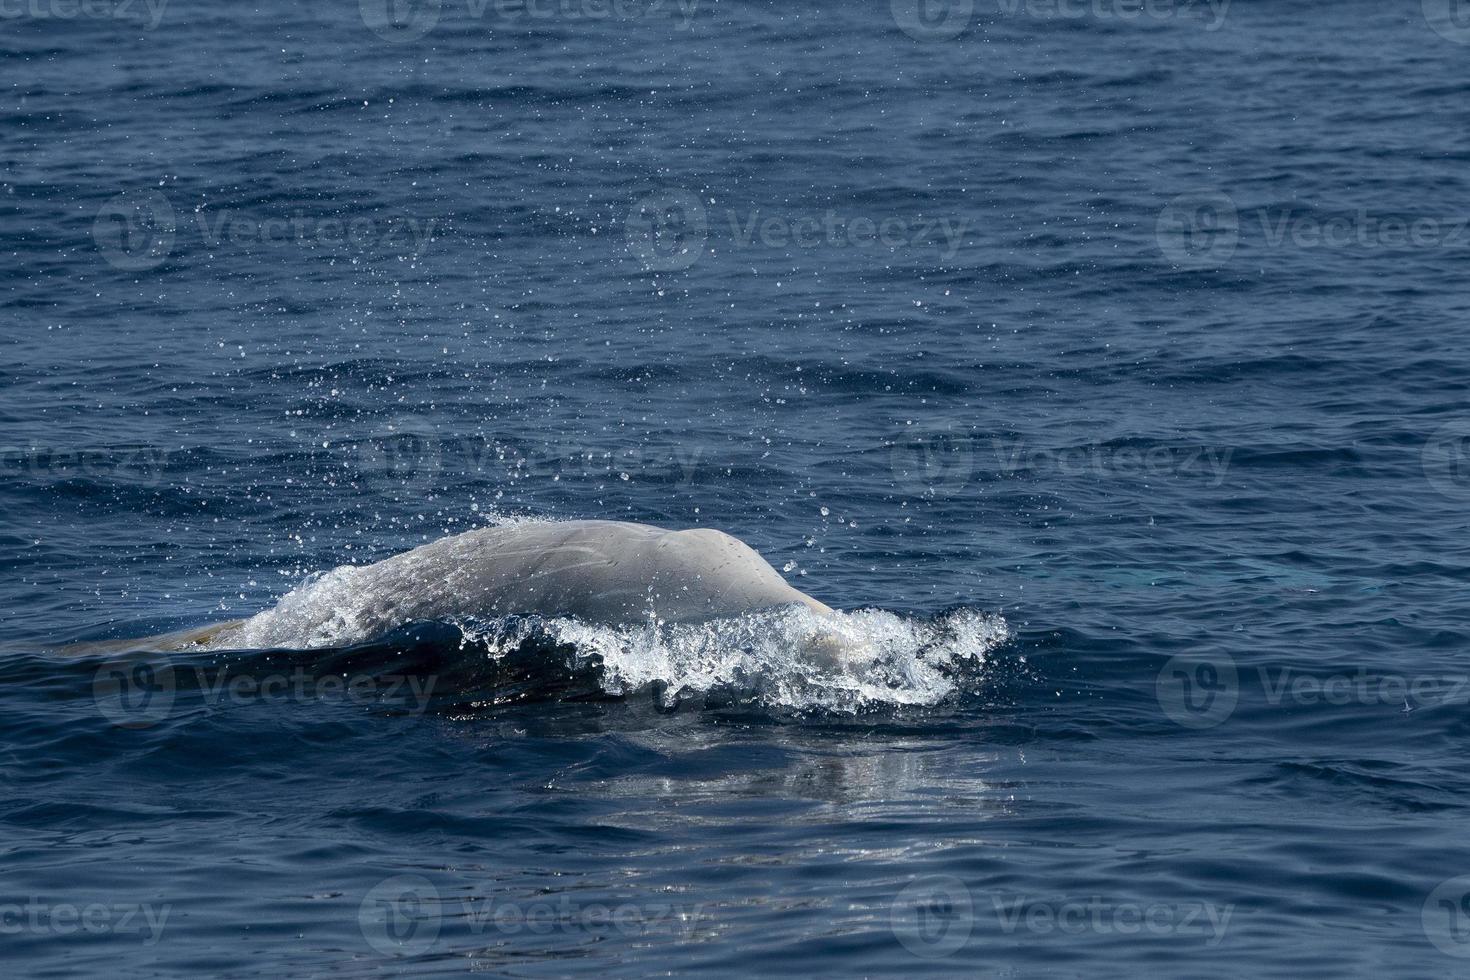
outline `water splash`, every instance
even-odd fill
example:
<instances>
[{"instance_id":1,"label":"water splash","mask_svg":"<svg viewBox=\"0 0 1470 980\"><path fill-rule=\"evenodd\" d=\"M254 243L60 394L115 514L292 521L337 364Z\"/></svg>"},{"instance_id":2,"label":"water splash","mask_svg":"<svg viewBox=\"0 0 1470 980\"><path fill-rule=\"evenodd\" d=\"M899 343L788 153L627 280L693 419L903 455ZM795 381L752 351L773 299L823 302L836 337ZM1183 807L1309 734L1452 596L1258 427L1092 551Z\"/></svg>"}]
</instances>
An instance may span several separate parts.
<instances>
[{"instance_id":1,"label":"water splash","mask_svg":"<svg viewBox=\"0 0 1470 980\"><path fill-rule=\"evenodd\" d=\"M739 705L763 712L842 713L936 704L951 695L977 693L990 674L990 653L1012 637L1003 618L961 608L929 620L873 609L822 617L798 606L697 623L594 624L572 618L517 616L417 623L339 651L360 665L382 661L404 670L399 651L438 676L436 690L467 710L523 701L651 696L668 709L680 705Z\"/></svg>"},{"instance_id":2,"label":"water splash","mask_svg":"<svg viewBox=\"0 0 1470 980\"><path fill-rule=\"evenodd\" d=\"M883 707L932 705L982 676L988 653L1011 637L1003 618L964 608L933 619L916 619L873 608L826 617L801 607L790 607L700 623L650 623L630 628L590 624L571 619L543 621L530 627L574 648L577 662L600 661L602 690L610 694L626 694L655 687L666 705L718 691L764 707L795 710L854 711ZM484 633L467 626L466 635L483 641L496 636L497 624ZM832 633L840 635L840 653L832 653Z\"/></svg>"}]
</instances>

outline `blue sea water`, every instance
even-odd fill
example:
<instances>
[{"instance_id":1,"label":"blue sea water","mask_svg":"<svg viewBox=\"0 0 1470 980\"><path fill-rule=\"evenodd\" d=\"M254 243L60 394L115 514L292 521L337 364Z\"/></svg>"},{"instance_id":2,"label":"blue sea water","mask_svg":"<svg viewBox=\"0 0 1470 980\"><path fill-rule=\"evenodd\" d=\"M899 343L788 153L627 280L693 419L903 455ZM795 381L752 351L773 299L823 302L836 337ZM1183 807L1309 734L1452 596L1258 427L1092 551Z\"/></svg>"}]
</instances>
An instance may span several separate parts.
<instances>
[{"instance_id":1,"label":"blue sea water","mask_svg":"<svg viewBox=\"0 0 1470 980\"><path fill-rule=\"evenodd\" d=\"M1462 976L1470 960L1470 682L1467 259L1470 255L1470 21L1454 0L1394 3L970 0L837 3L634 2L26 0L0 7L0 256L0 961L13 976L597 975ZM59 652L64 644L145 636L254 614L323 573L502 519L613 518L734 533L819 599L969 651L946 659L916 642L905 674L863 692L762 666L780 631L702 672L704 649L644 633L521 642L439 621L329 649L175 653Z\"/></svg>"}]
</instances>

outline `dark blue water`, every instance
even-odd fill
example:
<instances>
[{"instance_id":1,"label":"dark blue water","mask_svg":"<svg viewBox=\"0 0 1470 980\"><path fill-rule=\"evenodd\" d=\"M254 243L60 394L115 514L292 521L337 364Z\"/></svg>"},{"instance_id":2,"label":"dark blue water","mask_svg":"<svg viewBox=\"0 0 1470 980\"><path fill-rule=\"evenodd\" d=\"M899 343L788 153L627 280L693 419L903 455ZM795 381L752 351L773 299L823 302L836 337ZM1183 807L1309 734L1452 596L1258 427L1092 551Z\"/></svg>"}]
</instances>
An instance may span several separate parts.
<instances>
[{"instance_id":1,"label":"dark blue water","mask_svg":"<svg viewBox=\"0 0 1470 980\"><path fill-rule=\"evenodd\" d=\"M1013 3L603 2L388 4L25 0L0 10L6 78L0 121L0 780L0 957L15 975L723 974L1461 976L1470 957L1470 681L1467 261L1470 257L1470 19L1450 0L1415 3ZM319 572L508 517L617 519L723 529L751 543L804 590L841 609L882 608L916 629L985 621L995 630L969 665L856 698L729 674L712 683L665 675L636 638L606 657L549 640L508 651L435 622L345 648L131 656L56 653L68 642L134 637L254 614ZM649 668L634 685L614 683L614 655Z\"/></svg>"}]
</instances>

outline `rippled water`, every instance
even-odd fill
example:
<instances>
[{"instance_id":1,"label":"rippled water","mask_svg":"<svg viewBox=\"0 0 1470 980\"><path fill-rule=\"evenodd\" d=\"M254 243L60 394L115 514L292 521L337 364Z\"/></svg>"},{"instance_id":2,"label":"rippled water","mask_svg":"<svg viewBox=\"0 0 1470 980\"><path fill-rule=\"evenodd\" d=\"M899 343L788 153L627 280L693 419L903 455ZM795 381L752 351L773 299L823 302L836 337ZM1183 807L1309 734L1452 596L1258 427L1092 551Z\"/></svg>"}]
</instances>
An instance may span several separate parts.
<instances>
[{"instance_id":1,"label":"rippled water","mask_svg":"<svg viewBox=\"0 0 1470 980\"><path fill-rule=\"evenodd\" d=\"M0 10L8 83L0 111L0 779L0 923L8 968L25 975L718 974L1460 976L1470 955L1467 546L1466 384L1470 25L1452 3L1091 3L465 3L259 4L30 1ZM790 624L753 619L703 628L610 630L567 621L426 622L309 650L56 653L65 644L145 636L254 615L324 572L515 517L604 518L726 530L890 645L871 672L835 678L792 665Z\"/></svg>"}]
</instances>

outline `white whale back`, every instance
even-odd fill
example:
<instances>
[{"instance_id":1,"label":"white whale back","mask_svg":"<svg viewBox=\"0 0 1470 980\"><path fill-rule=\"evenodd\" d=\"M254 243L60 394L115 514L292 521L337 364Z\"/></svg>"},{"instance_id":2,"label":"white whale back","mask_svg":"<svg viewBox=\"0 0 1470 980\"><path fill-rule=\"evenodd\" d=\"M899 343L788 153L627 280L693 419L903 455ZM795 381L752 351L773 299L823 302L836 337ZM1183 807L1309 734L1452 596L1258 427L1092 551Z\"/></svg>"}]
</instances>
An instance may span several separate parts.
<instances>
[{"instance_id":1,"label":"white whale back","mask_svg":"<svg viewBox=\"0 0 1470 980\"><path fill-rule=\"evenodd\" d=\"M284 597L277 606L210 636L209 644L257 647L298 643L309 636L315 645L374 636L408 623L462 616L496 617L518 614L574 618L588 623L689 622L736 616L758 610L796 604L830 615L830 608L790 586L758 553L734 537L713 529L673 531L642 524L609 521L519 522L480 529L439 540L372 565L341 567Z\"/></svg>"},{"instance_id":2,"label":"white whale back","mask_svg":"<svg viewBox=\"0 0 1470 980\"><path fill-rule=\"evenodd\" d=\"M982 665L990 650L1010 637L1005 620L962 608L928 621L874 608L838 613L788 585L779 573L742 542L715 530L670 531L645 525L603 521L515 521L446 538L375 564L343 566L312 578L251 619L220 623L155 637L82 643L63 648L66 655L98 656L144 650L154 653L336 648L372 641L413 622L435 622L458 628L468 657L505 657L528 638L568 645L577 664L596 664L599 685L606 694L619 695L656 686L664 703L671 706L687 693L724 688L781 708L855 710L874 705L937 703Z\"/></svg>"}]
</instances>

